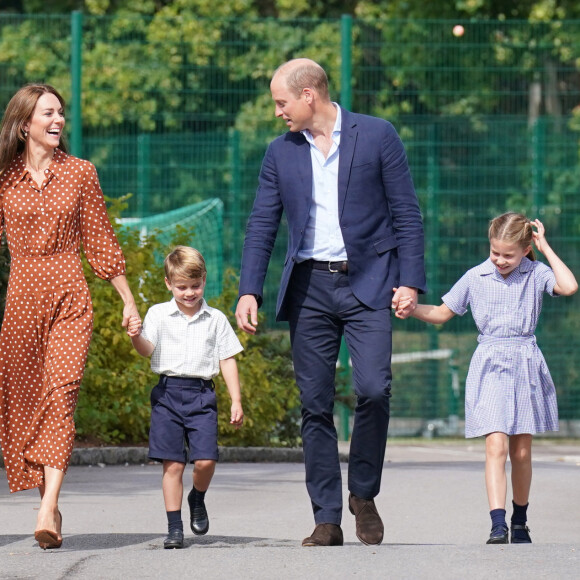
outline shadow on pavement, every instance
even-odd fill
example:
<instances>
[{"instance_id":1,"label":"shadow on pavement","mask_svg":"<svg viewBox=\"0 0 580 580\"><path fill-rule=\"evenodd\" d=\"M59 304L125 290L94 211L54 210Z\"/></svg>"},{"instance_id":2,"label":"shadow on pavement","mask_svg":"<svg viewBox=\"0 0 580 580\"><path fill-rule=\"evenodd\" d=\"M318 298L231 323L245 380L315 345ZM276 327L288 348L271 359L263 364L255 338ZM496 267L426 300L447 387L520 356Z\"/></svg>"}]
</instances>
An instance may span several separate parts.
<instances>
[{"instance_id":1,"label":"shadow on pavement","mask_svg":"<svg viewBox=\"0 0 580 580\"><path fill-rule=\"evenodd\" d=\"M62 551L69 550L78 550L111 549L141 544L145 542L158 541L162 543L163 536L159 534L88 534L66 535L65 533L63 540ZM34 539L32 535L0 535L0 547L2 547L28 539L31 543L31 548L38 548L38 544ZM57 552L61 550L47 550L51 552Z\"/></svg>"},{"instance_id":2,"label":"shadow on pavement","mask_svg":"<svg viewBox=\"0 0 580 580\"><path fill-rule=\"evenodd\" d=\"M247 546L250 547L290 547L298 545L296 540L278 539L259 537L229 536L212 536L208 535L203 537L186 537L184 544L185 548L189 547L196 548L221 548Z\"/></svg>"},{"instance_id":3,"label":"shadow on pavement","mask_svg":"<svg viewBox=\"0 0 580 580\"><path fill-rule=\"evenodd\" d=\"M63 542L61 550L49 550L53 552L99 550L115 549L147 543L151 544L145 549L154 550L159 549L163 550L163 540L166 534L140 534L136 533L120 534L84 534L64 535ZM294 540L289 540L258 537L224 536L206 536L201 538L191 537L185 539L184 548L221 548L247 546L258 547L289 547L299 544ZM39 546L30 535L0 535L0 547L19 542L27 539L31 541L31 548L35 549Z\"/></svg>"},{"instance_id":4,"label":"shadow on pavement","mask_svg":"<svg viewBox=\"0 0 580 580\"><path fill-rule=\"evenodd\" d=\"M31 537L30 535L15 535L11 534L13 535L0 535L0 547L6 546L12 543L15 543Z\"/></svg>"}]
</instances>

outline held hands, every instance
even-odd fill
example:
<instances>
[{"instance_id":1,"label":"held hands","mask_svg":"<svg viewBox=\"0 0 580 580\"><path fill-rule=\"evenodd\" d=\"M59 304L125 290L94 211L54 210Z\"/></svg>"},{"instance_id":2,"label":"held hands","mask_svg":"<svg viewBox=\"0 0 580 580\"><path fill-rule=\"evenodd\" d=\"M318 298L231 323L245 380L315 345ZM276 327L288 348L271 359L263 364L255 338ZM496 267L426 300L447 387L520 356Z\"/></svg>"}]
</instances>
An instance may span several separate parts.
<instances>
[{"instance_id":1,"label":"held hands","mask_svg":"<svg viewBox=\"0 0 580 580\"><path fill-rule=\"evenodd\" d=\"M132 337L138 336L141 332L142 328L142 323L140 317L134 315L130 317L127 327L127 336Z\"/></svg>"},{"instance_id":2,"label":"held hands","mask_svg":"<svg viewBox=\"0 0 580 580\"><path fill-rule=\"evenodd\" d=\"M135 304L133 301L132 301L125 304L123 310L123 314L122 327L128 327L132 320L136 318L140 323L140 318L139 313Z\"/></svg>"},{"instance_id":3,"label":"held hands","mask_svg":"<svg viewBox=\"0 0 580 580\"><path fill-rule=\"evenodd\" d=\"M234 425L235 428L238 429L243 425L243 421L244 415L241 403L232 403L231 410L231 415L230 424Z\"/></svg>"},{"instance_id":4,"label":"held hands","mask_svg":"<svg viewBox=\"0 0 580 580\"><path fill-rule=\"evenodd\" d=\"M393 288L394 295L392 299L391 307L395 314L395 316L401 319L405 319L409 317L415 309L417 305L417 297L418 293L417 289L403 286L397 288Z\"/></svg>"}]
</instances>

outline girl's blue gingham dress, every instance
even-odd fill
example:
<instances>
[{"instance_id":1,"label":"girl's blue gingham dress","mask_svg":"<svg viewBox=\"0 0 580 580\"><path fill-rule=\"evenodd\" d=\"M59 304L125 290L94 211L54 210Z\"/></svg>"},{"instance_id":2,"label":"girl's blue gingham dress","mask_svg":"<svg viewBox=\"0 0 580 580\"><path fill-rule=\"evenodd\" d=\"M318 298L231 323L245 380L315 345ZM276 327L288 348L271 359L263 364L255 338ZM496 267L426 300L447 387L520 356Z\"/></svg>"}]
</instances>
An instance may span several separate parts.
<instances>
[{"instance_id":1,"label":"girl's blue gingham dress","mask_svg":"<svg viewBox=\"0 0 580 580\"><path fill-rule=\"evenodd\" d=\"M482 436L494 432L501 432L509 435L558 431L558 414L555 387L542 352L537 345L534 334L541 310L544 291L554 297L555 275L546 264L524 258L520 265L505 280L489 259L468 271L441 300L456 314L464 315L469 305L479 333L478 346L470 363L465 392L465 438Z\"/></svg>"}]
</instances>

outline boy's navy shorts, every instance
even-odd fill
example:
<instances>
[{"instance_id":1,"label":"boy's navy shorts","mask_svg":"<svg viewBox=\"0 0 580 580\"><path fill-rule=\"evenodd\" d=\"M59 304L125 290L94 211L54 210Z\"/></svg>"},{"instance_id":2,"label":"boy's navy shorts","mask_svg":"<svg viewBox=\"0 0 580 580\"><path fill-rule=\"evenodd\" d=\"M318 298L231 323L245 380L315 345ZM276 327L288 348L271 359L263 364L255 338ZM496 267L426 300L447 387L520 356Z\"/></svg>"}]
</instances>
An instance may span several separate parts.
<instances>
[{"instance_id":1,"label":"boy's navy shorts","mask_svg":"<svg viewBox=\"0 0 580 580\"><path fill-rule=\"evenodd\" d=\"M217 443L218 433L216 396L213 381L196 378L175 377L160 375L159 383L151 390L151 419L149 439L149 458L159 461L167 460L185 463L203 459L218 460L218 447Z\"/></svg>"}]
</instances>

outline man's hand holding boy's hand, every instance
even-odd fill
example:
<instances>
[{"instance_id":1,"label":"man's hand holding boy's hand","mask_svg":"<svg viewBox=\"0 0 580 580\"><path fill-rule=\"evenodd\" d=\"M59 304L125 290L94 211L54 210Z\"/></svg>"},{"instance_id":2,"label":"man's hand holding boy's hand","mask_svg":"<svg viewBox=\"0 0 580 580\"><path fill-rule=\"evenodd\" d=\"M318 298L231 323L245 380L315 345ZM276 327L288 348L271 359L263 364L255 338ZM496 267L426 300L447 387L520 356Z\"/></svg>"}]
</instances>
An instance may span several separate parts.
<instances>
[{"instance_id":1,"label":"man's hand holding boy's hand","mask_svg":"<svg viewBox=\"0 0 580 580\"><path fill-rule=\"evenodd\" d=\"M231 407L231 418L230 423L235 426L236 429L238 429L242 426L243 422L244 415L241 403L233 403Z\"/></svg>"}]
</instances>

